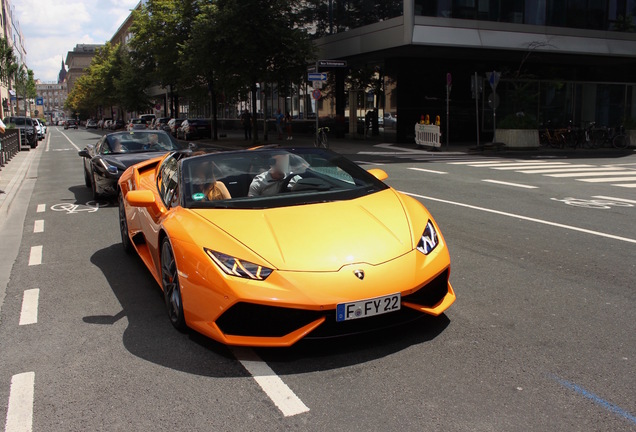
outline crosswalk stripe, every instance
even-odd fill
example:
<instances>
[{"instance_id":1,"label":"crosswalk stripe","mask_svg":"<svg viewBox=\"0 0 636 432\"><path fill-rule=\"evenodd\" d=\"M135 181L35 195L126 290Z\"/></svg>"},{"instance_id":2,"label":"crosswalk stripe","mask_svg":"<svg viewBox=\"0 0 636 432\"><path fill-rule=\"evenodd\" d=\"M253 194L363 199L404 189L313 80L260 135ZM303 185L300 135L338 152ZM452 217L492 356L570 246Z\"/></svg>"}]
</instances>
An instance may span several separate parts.
<instances>
[{"instance_id":1,"label":"crosswalk stripe","mask_svg":"<svg viewBox=\"0 0 636 432\"><path fill-rule=\"evenodd\" d=\"M606 178L584 179L576 179L579 181L593 183L602 183L606 182L609 183L613 182L630 181L636 181L636 176L632 177L614 177Z\"/></svg>"},{"instance_id":2,"label":"crosswalk stripe","mask_svg":"<svg viewBox=\"0 0 636 432\"><path fill-rule=\"evenodd\" d=\"M636 188L636 183L632 183L630 184L614 184L611 186L617 186L627 188Z\"/></svg>"},{"instance_id":3,"label":"crosswalk stripe","mask_svg":"<svg viewBox=\"0 0 636 432\"><path fill-rule=\"evenodd\" d=\"M624 175L629 175L633 176L635 174L633 171L619 170L609 170L605 171L583 172L570 173L552 174L547 174L544 176L551 177L559 178L586 177L598 177L612 175L612 176L617 175L621 176Z\"/></svg>"},{"instance_id":4,"label":"crosswalk stripe","mask_svg":"<svg viewBox=\"0 0 636 432\"><path fill-rule=\"evenodd\" d=\"M618 201L625 202L633 204L636 204L636 200L632 200L628 199L614 197L604 196L594 196L591 198L605 199L603 200Z\"/></svg>"},{"instance_id":5,"label":"crosswalk stripe","mask_svg":"<svg viewBox=\"0 0 636 432\"><path fill-rule=\"evenodd\" d=\"M490 162L488 163L484 163L478 162L469 166L485 168L513 167L522 167L529 166L527 167L546 166L553 166L568 165L568 162L534 161L528 161L524 162L514 162L494 163Z\"/></svg>"},{"instance_id":6,"label":"crosswalk stripe","mask_svg":"<svg viewBox=\"0 0 636 432\"><path fill-rule=\"evenodd\" d=\"M476 159L472 159L470 160L466 160L460 161L450 162L447 164L458 165L465 165L478 164L485 163L483 164L493 163L497 163L512 162L509 160L493 160L481 161Z\"/></svg>"},{"instance_id":7,"label":"crosswalk stripe","mask_svg":"<svg viewBox=\"0 0 636 432\"><path fill-rule=\"evenodd\" d=\"M495 166L490 169L497 170L503 170L514 171L522 169L529 169L534 167L531 165L517 165L513 166ZM570 165L566 163L559 163L555 162L553 163L549 163L538 165L543 168L552 167L552 168L557 167L564 167L564 168Z\"/></svg>"},{"instance_id":8,"label":"crosswalk stripe","mask_svg":"<svg viewBox=\"0 0 636 432\"><path fill-rule=\"evenodd\" d=\"M520 170L519 173L532 174L537 174L566 172L583 171L585 170L583 168L597 169L591 165L587 165L583 164L584 165L567 165L567 167L553 168L542 168L536 169L536 168Z\"/></svg>"}]
</instances>

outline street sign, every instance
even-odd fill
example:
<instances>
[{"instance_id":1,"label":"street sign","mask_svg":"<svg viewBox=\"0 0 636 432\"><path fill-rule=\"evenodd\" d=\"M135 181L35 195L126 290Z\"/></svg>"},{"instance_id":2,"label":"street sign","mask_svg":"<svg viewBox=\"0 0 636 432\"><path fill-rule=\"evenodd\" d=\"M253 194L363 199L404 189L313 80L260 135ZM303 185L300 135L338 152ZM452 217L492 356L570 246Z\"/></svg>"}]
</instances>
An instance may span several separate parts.
<instances>
[{"instance_id":1,"label":"street sign","mask_svg":"<svg viewBox=\"0 0 636 432\"><path fill-rule=\"evenodd\" d=\"M315 89L322 89L323 87L323 81L313 81L312 83L312 87Z\"/></svg>"},{"instance_id":2,"label":"street sign","mask_svg":"<svg viewBox=\"0 0 636 432\"><path fill-rule=\"evenodd\" d=\"M321 98L321 91L318 89L316 89L312 91L312 95L313 99L317 100Z\"/></svg>"},{"instance_id":3,"label":"street sign","mask_svg":"<svg viewBox=\"0 0 636 432\"><path fill-rule=\"evenodd\" d=\"M500 79L501 73L499 72L494 71L492 72L488 72L487 71L486 76L490 85L494 92L496 89L498 83Z\"/></svg>"},{"instance_id":4,"label":"street sign","mask_svg":"<svg viewBox=\"0 0 636 432\"><path fill-rule=\"evenodd\" d=\"M447 86L450 86L452 83L452 77L451 73L447 73L446 76L446 80Z\"/></svg>"},{"instance_id":5,"label":"street sign","mask_svg":"<svg viewBox=\"0 0 636 432\"><path fill-rule=\"evenodd\" d=\"M320 67L332 68L347 67L347 61L337 60L318 60L317 64Z\"/></svg>"},{"instance_id":6,"label":"street sign","mask_svg":"<svg viewBox=\"0 0 636 432\"><path fill-rule=\"evenodd\" d=\"M37 97L36 100L36 105L41 105L45 104L43 102L43 97Z\"/></svg>"},{"instance_id":7,"label":"street sign","mask_svg":"<svg viewBox=\"0 0 636 432\"><path fill-rule=\"evenodd\" d=\"M308 73L308 80L311 81L326 81L327 79L327 73Z\"/></svg>"}]
</instances>

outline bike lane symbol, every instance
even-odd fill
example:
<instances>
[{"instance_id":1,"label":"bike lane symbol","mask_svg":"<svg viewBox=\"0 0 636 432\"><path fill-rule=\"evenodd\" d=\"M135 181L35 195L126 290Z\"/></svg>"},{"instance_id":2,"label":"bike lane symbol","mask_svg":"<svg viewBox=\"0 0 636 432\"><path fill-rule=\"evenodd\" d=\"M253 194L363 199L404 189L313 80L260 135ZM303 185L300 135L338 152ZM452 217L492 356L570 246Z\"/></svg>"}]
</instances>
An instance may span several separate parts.
<instances>
[{"instance_id":1,"label":"bike lane symbol","mask_svg":"<svg viewBox=\"0 0 636 432\"><path fill-rule=\"evenodd\" d=\"M626 202L608 200L600 199L589 200L570 197L561 199L555 198L551 198L551 200L562 202L568 205L577 207L599 209L609 209L612 207L634 207L634 205Z\"/></svg>"},{"instance_id":2,"label":"bike lane symbol","mask_svg":"<svg viewBox=\"0 0 636 432\"><path fill-rule=\"evenodd\" d=\"M75 214L85 212L92 213L97 211L100 207L104 207L108 206L108 203L104 201L95 201L92 200L85 203L87 204L60 203L53 205L50 207L52 211L66 212L68 214Z\"/></svg>"}]
</instances>

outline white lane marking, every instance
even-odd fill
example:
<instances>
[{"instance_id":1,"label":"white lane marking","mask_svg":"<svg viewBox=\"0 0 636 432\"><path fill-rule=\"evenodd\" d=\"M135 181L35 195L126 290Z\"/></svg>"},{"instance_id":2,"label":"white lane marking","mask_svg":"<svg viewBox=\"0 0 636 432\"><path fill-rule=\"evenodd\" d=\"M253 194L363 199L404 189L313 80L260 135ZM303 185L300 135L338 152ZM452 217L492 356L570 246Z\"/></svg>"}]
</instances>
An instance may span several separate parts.
<instances>
[{"instance_id":1,"label":"white lane marking","mask_svg":"<svg viewBox=\"0 0 636 432\"><path fill-rule=\"evenodd\" d=\"M45 212L46 208L46 204L38 204L36 212L39 213Z\"/></svg>"},{"instance_id":2,"label":"white lane marking","mask_svg":"<svg viewBox=\"0 0 636 432\"><path fill-rule=\"evenodd\" d=\"M574 172L558 174L547 174L546 177L562 178L585 177L603 176L612 175L634 175L633 171L610 169L601 169L591 170L583 172Z\"/></svg>"},{"instance_id":3,"label":"white lane marking","mask_svg":"<svg viewBox=\"0 0 636 432\"><path fill-rule=\"evenodd\" d=\"M44 231L44 220L35 220L34 225L34 233L40 233Z\"/></svg>"},{"instance_id":4,"label":"white lane marking","mask_svg":"<svg viewBox=\"0 0 636 432\"><path fill-rule=\"evenodd\" d=\"M30 289L24 291L21 312L20 316L19 325L26 325L33 324L37 323L38 311L39 295L40 289Z\"/></svg>"},{"instance_id":5,"label":"white lane marking","mask_svg":"<svg viewBox=\"0 0 636 432\"><path fill-rule=\"evenodd\" d=\"M438 171L412 167L407 169L413 170L430 173L441 174L449 174L446 172Z\"/></svg>"},{"instance_id":6,"label":"white lane marking","mask_svg":"<svg viewBox=\"0 0 636 432\"><path fill-rule=\"evenodd\" d=\"M487 182L497 184L516 187L530 189L535 189L539 187L530 185L506 182L489 179L484 179L483 182Z\"/></svg>"},{"instance_id":7,"label":"white lane marking","mask_svg":"<svg viewBox=\"0 0 636 432\"><path fill-rule=\"evenodd\" d=\"M482 161L474 159L473 160L467 161L462 161L448 162L448 164L455 165L471 165L476 164L474 165L485 164L493 164L506 163L510 163L513 161L507 160L490 160Z\"/></svg>"},{"instance_id":8,"label":"white lane marking","mask_svg":"<svg viewBox=\"0 0 636 432\"><path fill-rule=\"evenodd\" d=\"M614 197L604 196L593 196L593 198L603 199L613 201L620 201L629 203L634 204L636 204L636 200L632 200L628 199Z\"/></svg>"},{"instance_id":9,"label":"white lane marking","mask_svg":"<svg viewBox=\"0 0 636 432\"><path fill-rule=\"evenodd\" d=\"M614 177L606 178L584 179L577 179L577 181L593 183L613 182L630 181L636 181L636 176L632 177Z\"/></svg>"},{"instance_id":10,"label":"white lane marking","mask_svg":"<svg viewBox=\"0 0 636 432\"><path fill-rule=\"evenodd\" d=\"M581 168L589 168L594 169L592 165L587 165L583 164L581 165L569 165L563 168L551 168L543 169L545 168L537 169L534 168L530 169L526 169L517 171L521 173L532 174L543 174L564 172L585 171L587 170Z\"/></svg>"},{"instance_id":11,"label":"white lane marking","mask_svg":"<svg viewBox=\"0 0 636 432\"><path fill-rule=\"evenodd\" d=\"M42 262L42 255L43 247L44 246L41 245L37 246L32 246L31 248L29 260L28 266L40 265Z\"/></svg>"},{"instance_id":12,"label":"white lane marking","mask_svg":"<svg viewBox=\"0 0 636 432\"><path fill-rule=\"evenodd\" d=\"M262 361L254 351L248 348L238 347L233 347L232 350L235 356L247 371L251 374L262 389L270 398L283 414L287 417L310 411L309 409L275 373L266 363Z\"/></svg>"},{"instance_id":13,"label":"white lane marking","mask_svg":"<svg viewBox=\"0 0 636 432\"><path fill-rule=\"evenodd\" d=\"M70 139L64 132L60 131L60 132L71 144L77 151L80 151L80 148L73 143Z\"/></svg>"},{"instance_id":14,"label":"white lane marking","mask_svg":"<svg viewBox=\"0 0 636 432\"><path fill-rule=\"evenodd\" d=\"M32 431L33 415L34 387L35 372L26 372L12 376L5 427L5 432L28 432Z\"/></svg>"},{"instance_id":15,"label":"white lane marking","mask_svg":"<svg viewBox=\"0 0 636 432\"><path fill-rule=\"evenodd\" d=\"M458 202L451 201L402 191L401 193L421 199L439 202L457 206L499 215L555 227L584 233L592 235L621 241L636 244L636 239L614 235L606 233L558 223L526 216L491 209Z\"/></svg>"},{"instance_id":16,"label":"white lane marking","mask_svg":"<svg viewBox=\"0 0 636 432\"><path fill-rule=\"evenodd\" d=\"M379 166L386 165L383 163L373 162L369 161L354 161L356 164L361 165L374 165Z\"/></svg>"},{"instance_id":17,"label":"white lane marking","mask_svg":"<svg viewBox=\"0 0 636 432\"><path fill-rule=\"evenodd\" d=\"M47 135L45 147L45 152L48 152L49 150L50 144L50 140L51 134L49 133L47 133Z\"/></svg>"},{"instance_id":18,"label":"white lane marking","mask_svg":"<svg viewBox=\"0 0 636 432\"><path fill-rule=\"evenodd\" d=\"M505 170L512 171L524 169L531 169L535 166L523 164L525 165L505 166L501 166L491 167L491 169L496 170ZM546 164L536 165L543 168L554 167L561 167L566 168L570 166L570 164L557 162Z\"/></svg>"},{"instance_id":19,"label":"white lane marking","mask_svg":"<svg viewBox=\"0 0 636 432\"><path fill-rule=\"evenodd\" d=\"M636 183L631 183L629 184L614 184L611 186L617 186L627 188L636 188Z\"/></svg>"},{"instance_id":20,"label":"white lane marking","mask_svg":"<svg viewBox=\"0 0 636 432\"><path fill-rule=\"evenodd\" d=\"M534 161L526 161L524 162L480 162L469 166L490 168L509 167L511 168L518 167L522 168L527 166L530 167L543 167L558 166L569 165L565 162L556 162Z\"/></svg>"}]
</instances>

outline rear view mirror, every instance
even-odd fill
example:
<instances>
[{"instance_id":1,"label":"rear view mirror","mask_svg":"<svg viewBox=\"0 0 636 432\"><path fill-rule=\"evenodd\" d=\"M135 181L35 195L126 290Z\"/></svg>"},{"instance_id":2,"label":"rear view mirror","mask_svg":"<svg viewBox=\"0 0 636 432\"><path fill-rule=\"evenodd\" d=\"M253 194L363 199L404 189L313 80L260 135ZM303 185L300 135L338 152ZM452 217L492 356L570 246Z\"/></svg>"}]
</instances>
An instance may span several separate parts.
<instances>
[{"instance_id":1,"label":"rear view mirror","mask_svg":"<svg viewBox=\"0 0 636 432\"><path fill-rule=\"evenodd\" d=\"M388 178L388 174L383 170L378 168L373 168L375 169L371 169L367 170L367 171L379 180L382 181L386 180Z\"/></svg>"}]
</instances>

